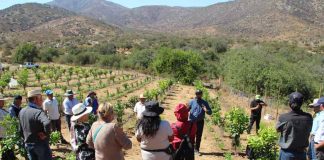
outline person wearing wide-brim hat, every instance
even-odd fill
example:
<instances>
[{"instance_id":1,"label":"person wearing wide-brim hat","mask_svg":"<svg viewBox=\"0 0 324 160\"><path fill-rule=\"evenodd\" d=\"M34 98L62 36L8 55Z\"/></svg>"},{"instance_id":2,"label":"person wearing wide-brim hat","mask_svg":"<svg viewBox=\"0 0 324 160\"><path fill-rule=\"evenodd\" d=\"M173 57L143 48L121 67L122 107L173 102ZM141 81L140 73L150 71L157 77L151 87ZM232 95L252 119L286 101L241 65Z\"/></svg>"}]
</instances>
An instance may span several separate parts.
<instances>
[{"instance_id":1,"label":"person wearing wide-brim hat","mask_svg":"<svg viewBox=\"0 0 324 160\"><path fill-rule=\"evenodd\" d=\"M50 121L42 109L42 105L43 101L42 94L41 90L30 90L27 95L28 101L28 105L20 111L19 116L20 123L20 127L22 128L26 150L28 154L29 159L33 160L40 159L52 159L52 155L51 150L49 146L49 139L51 130L50 129Z\"/></svg>"},{"instance_id":2,"label":"person wearing wide-brim hat","mask_svg":"<svg viewBox=\"0 0 324 160\"><path fill-rule=\"evenodd\" d=\"M75 105L79 103L79 101L73 96L75 95L73 91L71 90L67 90L65 94L63 95L66 96L66 97L63 102L63 106L64 110L65 118L68 125L69 131L71 127L71 118L73 114L72 109Z\"/></svg>"},{"instance_id":3,"label":"person wearing wide-brim hat","mask_svg":"<svg viewBox=\"0 0 324 160\"><path fill-rule=\"evenodd\" d=\"M92 113L96 115L97 113L97 112L99 105L97 97L95 92L94 91L90 91L87 96L85 100L84 101L84 105L87 106L92 107Z\"/></svg>"},{"instance_id":4,"label":"person wearing wide-brim hat","mask_svg":"<svg viewBox=\"0 0 324 160\"><path fill-rule=\"evenodd\" d=\"M4 109L5 101L9 99L5 98L1 93L0 95L0 121L2 121L5 117L6 116L10 113ZM10 160L14 160L15 158L15 156L13 150L9 150L11 149L7 150L6 152L2 153L1 158L1 159L5 160L3 159ZM4 129L1 125L0 127L0 139L1 141L4 137L5 139L5 127Z\"/></svg>"},{"instance_id":5,"label":"person wearing wide-brim hat","mask_svg":"<svg viewBox=\"0 0 324 160\"><path fill-rule=\"evenodd\" d=\"M144 104L146 100L146 97L142 94L140 94L139 99L139 100L135 105L134 109L134 113L136 113L137 117L137 119L140 119L142 117L142 113L145 109L145 105Z\"/></svg>"},{"instance_id":6,"label":"person wearing wide-brim hat","mask_svg":"<svg viewBox=\"0 0 324 160\"><path fill-rule=\"evenodd\" d=\"M89 117L90 112L91 114L92 108L90 107L86 107L83 103L79 103L72 108L73 115L71 118L72 123L71 124L71 133L70 131L71 137L71 144L73 151L75 151L77 155L76 157L79 157L76 159L84 160L82 159L91 160L95 160L95 153L94 149L90 148L86 142L86 139L91 127L92 126L88 123Z\"/></svg>"},{"instance_id":7,"label":"person wearing wide-brim hat","mask_svg":"<svg viewBox=\"0 0 324 160\"><path fill-rule=\"evenodd\" d=\"M168 121L162 120L161 121L160 114L163 114L164 108L160 106L158 102L154 101L145 102L145 109L142 113L142 117L139 121L136 128L136 133L135 135L139 143L140 142L142 158L144 160L169 160L172 156L165 151L169 148L174 148L170 144L173 140L173 132L171 127Z\"/></svg>"}]
</instances>

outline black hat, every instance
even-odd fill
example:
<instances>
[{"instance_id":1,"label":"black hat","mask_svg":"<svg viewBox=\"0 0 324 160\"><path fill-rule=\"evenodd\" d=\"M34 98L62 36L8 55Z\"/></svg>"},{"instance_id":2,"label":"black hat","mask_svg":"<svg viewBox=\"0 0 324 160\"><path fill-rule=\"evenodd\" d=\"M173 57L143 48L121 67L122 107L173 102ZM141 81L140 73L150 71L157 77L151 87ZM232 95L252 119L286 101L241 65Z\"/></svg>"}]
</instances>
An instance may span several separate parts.
<instances>
[{"instance_id":1,"label":"black hat","mask_svg":"<svg viewBox=\"0 0 324 160\"><path fill-rule=\"evenodd\" d=\"M154 117L159 115L163 113L164 112L164 108L161 107L158 102L154 101L149 101L144 103L145 109L143 113L142 111L142 114L143 116Z\"/></svg>"},{"instance_id":2,"label":"black hat","mask_svg":"<svg viewBox=\"0 0 324 160\"><path fill-rule=\"evenodd\" d=\"M203 94L203 91L199 89L195 91L196 96L197 95L199 95Z\"/></svg>"},{"instance_id":3,"label":"black hat","mask_svg":"<svg viewBox=\"0 0 324 160\"><path fill-rule=\"evenodd\" d=\"M14 100L22 100L22 96L18 95L17 94L14 98Z\"/></svg>"},{"instance_id":4,"label":"black hat","mask_svg":"<svg viewBox=\"0 0 324 160\"><path fill-rule=\"evenodd\" d=\"M300 109L300 106L301 108L303 102L303 98L304 98L302 94L298 92L294 92L290 94L289 97L289 104L292 109Z\"/></svg>"}]
</instances>

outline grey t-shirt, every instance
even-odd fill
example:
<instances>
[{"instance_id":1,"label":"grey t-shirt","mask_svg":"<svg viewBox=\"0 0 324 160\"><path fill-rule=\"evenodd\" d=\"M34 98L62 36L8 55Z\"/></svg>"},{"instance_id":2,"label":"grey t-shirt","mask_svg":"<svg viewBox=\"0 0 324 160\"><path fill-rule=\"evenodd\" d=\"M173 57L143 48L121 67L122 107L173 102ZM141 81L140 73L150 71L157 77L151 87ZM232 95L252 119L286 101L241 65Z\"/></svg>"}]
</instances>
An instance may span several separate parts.
<instances>
[{"instance_id":1,"label":"grey t-shirt","mask_svg":"<svg viewBox=\"0 0 324 160\"><path fill-rule=\"evenodd\" d=\"M301 111L291 111L291 112L280 115L279 119L276 126L277 131L281 133L279 141L279 145L282 149L295 150L302 150L308 146L309 144L308 139L311 131L312 125L312 116L308 113L306 113L300 110Z\"/></svg>"},{"instance_id":2,"label":"grey t-shirt","mask_svg":"<svg viewBox=\"0 0 324 160\"><path fill-rule=\"evenodd\" d=\"M41 141L38 136L39 133L42 132L46 134L48 138L49 137L50 131L50 121L43 111L40 109L36 108L36 106L28 106L24 108L23 108L19 114L20 126L21 130L23 134L25 143L37 143ZM45 140L48 141L48 139Z\"/></svg>"}]
</instances>

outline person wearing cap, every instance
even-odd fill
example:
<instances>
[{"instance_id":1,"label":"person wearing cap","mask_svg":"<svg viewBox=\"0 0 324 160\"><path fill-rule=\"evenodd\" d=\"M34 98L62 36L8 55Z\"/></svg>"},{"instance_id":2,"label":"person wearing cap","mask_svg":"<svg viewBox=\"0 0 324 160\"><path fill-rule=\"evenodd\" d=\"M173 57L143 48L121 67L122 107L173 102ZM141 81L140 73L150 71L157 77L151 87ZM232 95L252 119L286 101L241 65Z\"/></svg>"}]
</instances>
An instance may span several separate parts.
<instances>
[{"instance_id":1,"label":"person wearing cap","mask_svg":"<svg viewBox=\"0 0 324 160\"><path fill-rule=\"evenodd\" d=\"M139 97L139 102L136 103L134 109L134 113L136 113L137 120L138 118L139 120L142 116L142 113L145 109L144 102L145 104L146 98L142 93Z\"/></svg>"},{"instance_id":2,"label":"person wearing cap","mask_svg":"<svg viewBox=\"0 0 324 160\"><path fill-rule=\"evenodd\" d=\"M169 143L173 141L173 132L171 127L168 121L162 120L159 115L163 113L164 109L160 106L158 102L154 101L145 102L145 110L142 114L142 117L137 124L135 136L138 142L140 142L142 160L170 160L171 156L171 151L173 148L171 144Z\"/></svg>"},{"instance_id":3,"label":"person wearing cap","mask_svg":"<svg viewBox=\"0 0 324 160\"><path fill-rule=\"evenodd\" d=\"M320 109L320 110L317 121L318 121L318 128L315 132L314 141L315 144L314 144L316 151L316 155L317 159L324 159L324 97L322 97L318 99L317 103L316 103L312 106L317 107L321 108Z\"/></svg>"},{"instance_id":4,"label":"person wearing cap","mask_svg":"<svg viewBox=\"0 0 324 160\"><path fill-rule=\"evenodd\" d=\"M65 118L68 125L68 129L70 130L71 126L71 118L73 115L72 108L80 102L73 96L75 95L72 90L67 90L67 91L64 95L65 97L66 95L66 97L63 102L63 106L64 110Z\"/></svg>"},{"instance_id":5,"label":"person wearing cap","mask_svg":"<svg viewBox=\"0 0 324 160\"><path fill-rule=\"evenodd\" d=\"M47 115L51 122L51 130L54 131L58 131L61 135L61 143L66 144L68 144L66 140L63 137L61 131L61 121L60 116L59 107L57 99L53 96L53 91L51 90L46 90L45 93L47 96L46 100L43 103L43 109L44 111Z\"/></svg>"},{"instance_id":6,"label":"person wearing cap","mask_svg":"<svg viewBox=\"0 0 324 160\"><path fill-rule=\"evenodd\" d=\"M90 112L91 114L92 108L90 107L86 107L83 103L79 103L72 108L73 115L71 118L71 123L72 121L70 136L71 134L71 142L72 150L77 153L76 154L76 159L79 160L95 160L95 153L94 149L90 148L88 144L86 142L86 138L89 132L91 127L89 123L88 124L89 116Z\"/></svg>"},{"instance_id":7,"label":"person wearing cap","mask_svg":"<svg viewBox=\"0 0 324 160\"><path fill-rule=\"evenodd\" d=\"M21 110L22 100L22 96L18 95L16 96L15 96L12 104L10 105L9 109L9 113L11 117L18 118L19 113Z\"/></svg>"},{"instance_id":8,"label":"person wearing cap","mask_svg":"<svg viewBox=\"0 0 324 160\"><path fill-rule=\"evenodd\" d=\"M97 122L93 123L91 128L87 137L87 144L95 149L95 154L96 160L124 160L124 155L121 149L125 149L127 150L132 148L132 143L131 141L117 124L113 122L114 118L114 113L112 105L108 103L104 103L99 106L98 113L99 118Z\"/></svg>"},{"instance_id":9,"label":"person wearing cap","mask_svg":"<svg viewBox=\"0 0 324 160\"><path fill-rule=\"evenodd\" d=\"M9 116L9 112L4 109L5 102L7 99L8 98L4 98L4 97L1 93L0 95L0 121L4 120L4 119L8 114ZM1 159L4 160L14 160L16 158L14 154L14 151L10 149L8 150L3 153L2 152ZM0 128L0 142L4 137L5 139L5 127L4 129L1 125Z\"/></svg>"},{"instance_id":10,"label":"person wearing cap","mask_svg":"<svg viewBox=\"0 0 324 160\"><path fill-rule=\"evenodd\" d=\"M279 142L280 149L279 160L287 160L291 159L306 160L306 149L309 143L308 141L312 126L312 120L313 122L312 116L308 113L301 111L301 107L303 103L303 95L298 92L294 92L289 95L289 106L292 110L290 112L280 115L276 127L277 131L280 133Z\"/></svg>"},{"instance_id":11,"label":"person wearing cap","mask_svg":"<svg viewBox=\"0 0 324 160\"><path fill-rule=\"evenodd\" d=\"M256 132L258 135L258 131L260 127L261 115L263 106L267 106L267 104L262 100L260 95L256 95L254 100L250 103L250 108L251 114L250 119L250 123L247 130L247 133L250 134L250 132L253 126L254 122L256 123Z\"/></svg>"},{"instance_id":12,"label":"person wearing cap","mask_svg":"<svg viewBox=\"0 0 324 160\"><path fill-rule=\"evenodd\" d=\"M95 92L94 91L90 91L87 96L85 100L84 101L84 105L87 106L92 107L93 111L92 109L92 113L96 115L97 113L98 106L99 106L97 97Z\"/></svg>"},{"instance_id":13,"label":"person wearing cap","mask_svg":"<svg viewBox=\"0 0 324 160\"><path fill-rule=\"evenodd\" d=\"M318 121L320 113L320 108L319 106L315 106L318 100L319 99L314 99L313 103L311 104L309 104L309 108L312 108L315 114L313 118L313 123L310 135L310 141L308 151L308 157L310 160L314 160L318 159L316 157L316 152L315 147L314 136L319 126L319 122Z\"/></svg>"},{"instance_id":14,"label":"person wearing cap","mask_svg":"<svg viewBox=\"0 0 324 160\"><path fill-rule=\"evenodd\" d=\"M189 120L197 124L197 128L196 137L195 142L196 140L195 149L195 153L201 155L199 151L200 151L200 147L201 139L203 133L204 123L205 114L211 115L212 113L212 111L207 101L206 101L202 99L203 93L201 90L196 90L195 95L196 93L196 98L191 100L189 103L189 107L190 111Z\"/></svg>"},{"instance_id":15,"label":"person wearing cap","mask_svg":"<svg viewBox=\"0 0 324 160\"><path fill-rule=\"evenodd\" d=\"M51 130L50 129L50 121L44 112L41 107L43 102L41 90L32 90L28 92L28 106L22 109L19 114L20 126L24 140L26 149L28 156L29 160L52 160L52 155L51 150L49 144L49 138Z\"/></svg>"}]
</instances>

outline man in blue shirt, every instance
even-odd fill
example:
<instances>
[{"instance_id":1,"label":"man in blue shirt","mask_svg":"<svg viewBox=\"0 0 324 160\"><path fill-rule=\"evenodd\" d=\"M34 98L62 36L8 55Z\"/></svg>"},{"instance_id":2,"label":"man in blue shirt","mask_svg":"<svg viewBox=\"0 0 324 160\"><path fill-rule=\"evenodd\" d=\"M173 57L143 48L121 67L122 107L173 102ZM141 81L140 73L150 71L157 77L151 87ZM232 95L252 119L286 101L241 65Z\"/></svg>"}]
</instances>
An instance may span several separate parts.
<instances>
[{"instance_id":1,"label":"man in blue shirt","mask_svg":"<svg viewBox=\"0 0 324 160\"><path fill-rule=\"evenodd\" d=\"M320 113L320 107L315 105L317 103L318 99L314 99L313 103L311 104L309 104L309 108L313 108L313 110L315 114L313 121L312 129L310 135L311 133L310 138L310 142L308 150L308 156L310 160L316 160L316 152L314 144L315 144L314 141L314 137L317 130L319 126L319 122L318 121Z\"/></svg>"},{"instance_id":2,"label":"man in blue shirt","mask_svg":"<svg viewBox=\"0 0 324 160\"><path fill-rule=\"evenodd\" d=\"M86 106L92 107L92 112L95 116L97 114L97 110L99 105L98 102L97 96L95 92L94 91L90 91L88 94L87 98L85 99L83 104Z\"/></svg>"},{"instance_id":3,"label":"man in blue shirt","mask_svg":"<svg viewBox=\"0 0 324 160\"><path fill-rule=\"evenodd\" d=\"M10 106L9 109L9 113L11 117L19 118L18 117L19 113L21 109L22 100L22 96L18 95L16 97L15 95L13 102Z\"/></svg>"},{"instance_id":4,"label":"man in blue shirt","mask_svg":"<svg viewBox=\"0 0 324 160\"><path fill-rule=\"evenodd\" d=\"M196 98L191 100L189 103L189 107L190 111L189 120L193 122L196 122L197 126L195 150L195 153L200 155L199 151L200 147L201 139L203 131L204 126L204 122L205 114L206 113L209 115L213 114L212 113L212 111L210 107L209 106L208 102L202 99L203 93L201 90L198 90L194 93L196 94Z\"/></svg>"}]
</instances>

